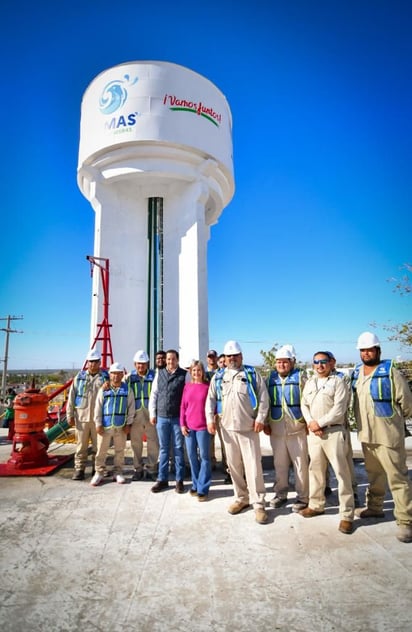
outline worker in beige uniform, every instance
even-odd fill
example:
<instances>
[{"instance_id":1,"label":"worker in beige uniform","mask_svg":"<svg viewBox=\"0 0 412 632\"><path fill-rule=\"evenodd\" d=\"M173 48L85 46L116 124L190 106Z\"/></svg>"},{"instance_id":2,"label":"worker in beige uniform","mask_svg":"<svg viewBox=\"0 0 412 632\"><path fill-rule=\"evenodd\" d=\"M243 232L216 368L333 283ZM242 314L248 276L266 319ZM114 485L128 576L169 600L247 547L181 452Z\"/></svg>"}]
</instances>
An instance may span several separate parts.
<instances>
[{"instance_id":1,"label":"worker in beige uniform","mask_svg":"<svg viewBox=\"0 0 412 632\"><path fill-rule=\"evenodd\" d=\"M157 467L159 451L158 439L156 429L150 422L148 407L151 389L155 375L155 371L149 368L149 363L150 359L145 350L138 350L133 357L134 369L124 379L128 384L133 392L135 400L135 412L134 421L130 429L130 443L132 448L134 471L132 478L133 481L139 481L145 478L149 480L155 481L157 477ZM143 441L146 441L147 448L146 463L143 462Z\"/></svg>"},{"instance_id":2,"label":"worker in beige uniform","mask_svg":"<svg viewBox=\"0 0 412 632\"><path fill-rule=\"evenodd\" d=\"M303 390L301 402L302 412L308 427L308 445L310 461L309 468L309 506L299 512L303 517L310 518L324 513L325 505L325 473L328 460L334 471L338 484L340 523L338 528L343 534L351 534L353 530L354 506L354 499L351 481L351 475L347 459L347 445L345 440L346 426L346 414L348 402L348 386L343 379L332 373L332 366L330 354L325 351L320 351L314 354L313 361L314 376L307 381Z\"/></svg>"},{"instance_id":3,"label":"worker in beige uniform","mask_svg":"<svg viewBox=\"0 0 412 632\"><path fill-rule=\"evenodd\" d=\"M220 416L222 435L226 450L227 462L234 486L235 500L228 508L229 514L237 514L252 504L255 511L256 521L261 524L266 523L268 518L265 509L265 491L261 458L259 434L263 429L269 411L269 398L264 380L254 367L243 364L242 350L238 342L231 340L226 343L224 349L227 367L217 370L211 381L205 406L208 429L213 435L216 431L215 418L216 410Z\"/></svg>"},{"instance_id":4,"label":"worker in beige uniform","mask_svg":"<svg viewBox=\"0 0 412 632\"><path fill-rule=\"evenodd\" d=\"M282 346L275 354L275 370L271 371L267 381L270 403L269 423L265 425L264 432L270 435L270 440L273 453L275 474L275 496L270 501L270 505L275 508L279 508L286 504L289 486L289 467L293 465L296 492L298 496L292 506L292 511L297 512L307 507L309 491L309 462L307 442L307 426L302 414L300 405L302 390L307 378L302 370L294 367L294 360L291 350Z\"/></svg>"},{"instance_id":5,"label":"worker in beige uniform","mask_svg":"<svg viewBox=\"0 0 412 632\"><path fill-rule=\"evenodd\" d=\"M96 471L90 484L95 487L101 484L105 475L107 454L112 441L114 449L114 456L112 478L119 484L124 484L126 480L123 474L125 455L126 439L135 416L135 401L133 392L128 383L123 381L124 369L122 364L115 362L110 367L109 373L110 377L110 383L101 388L98 393L94 413L94 419L98 438L96 458Z\"/></svg>"},{"instance_id":6,"label":"worker in beige uniform","mask_svg":"<svg viewBox=\"0 0 412 632\"><path fill-rule=\"evenodd\" d=\"M412 394L405 378L393 365L392 360L381 360L381 348L379 338L371 332L364 332L358 337L357 347L360 352L361 364L355 367L352 377L352 385L354 404L354 412L368 476L369 486L366 497L366 508L359 512L360 518L384 518L383 505L388 484L393 497L395 518L398 526L397 537L401 542L412 542L412 486L408 474L405 445L405 419L412 417Z\"/></svg>"},{"instance_id":7,"label":"worker in beige uniform","mask_svg":"<svg viewBox=\"0 0 412 632\"><path fill-rule=\"evenodd\" d=\"M93 349L88 352L87 359L87 368L80 371L75 377L71 385L69 392L66 411L66 417L70 426L75 426L76 448L74 463L75 468L72 479L77 481L84 480L88 456L89 442L91 442L92 460L92 475L94 475L95 463L95 457L97 450L97 435L94 420L94 411L97 395L100 388L104 383L109 381L109 376L106 370L100 368L101 356L97 349Z\"/></svg>"}]
</instances>

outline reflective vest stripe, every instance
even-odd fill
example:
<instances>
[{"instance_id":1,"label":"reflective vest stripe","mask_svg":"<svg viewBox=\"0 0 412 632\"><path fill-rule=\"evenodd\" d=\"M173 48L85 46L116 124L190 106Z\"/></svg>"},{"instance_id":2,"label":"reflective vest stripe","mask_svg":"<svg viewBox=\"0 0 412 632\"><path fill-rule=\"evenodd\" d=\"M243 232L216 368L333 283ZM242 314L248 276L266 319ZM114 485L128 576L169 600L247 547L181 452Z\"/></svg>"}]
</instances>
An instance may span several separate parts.
<instances>
[{"instance_id":1,"label":"reflective vest stripe","mask_svg":"<svg viewBox=\"0 0 412 632\"><path fill-rule=\"evenodd\" d=\"M117 392L115 393L111 388L103 392L103 425L105 428L116 427L123 427L126 423L127 409L128 387L126 383L122 383Z\"/></svg>"},{"instance_id":2,"label":"reflective vest stripe","mask_svg":"<svg viewBox=\"0 0 412 632\"><path fill-rule=\"evenodd\" d=\"M253 410L256 410L258 406L258 401L256 391L257 386L256 381L256 373L254 368L248 365L244 365L244 370L245 370L248 382L248 390L250 402Z\"/></svg>"},{"instance_id":3,"label":"reflective vest stripe","mask_svg":"<svg viewBox=\"0 0 412 632\"><path fill-rule=\"evenodd\" d=\"M247 381L247 386L250 402L253 410L256 410L258 406L258 400L256 390L257 390L256 373L254 367L247 365L243 365L243 369L246 375ZM216 371L215 377L216 397L216 412L221 415L222 412L222 391L221 387L223 376L225 369L223 368Z\"/></svg>"},{"instance_id":4,"label":"reflective vest stripe","mask_svg":"<svg viewBox=\"0 0 412 632\"><path fill-rule=\"evenodd\" d=\"M85 395L88 375L88 371L83 370L78 373L75 383L76 393L74 404L78 408L81 404ZM102 369L99 373L101 379L100 386L105 380L109 380L109 376L107 372Z\"/></svg>"},{"instance_id":5,"label":"reflective vest stripe","mask_svg":"<svg viewBox=\"0 0 412 632\"><path fill-rule=\"evenodd\" d=\"M303 417L300 405L301 397L301 370L295 369L287 375L284 382L276 371L272 371L269 377L268 384L268 389L271 402L271 417L272 421L278 421L282 418L283 412L283 401L296 421L301 421Z\"/></svg>"},{"instance_id":6,"label":"reflective vest stripe","mask_svg":"<svg viewBox=\"0 0 412 632\"><path fill-rule=\"evenodd\" d=\"M374 404L374 411L376 416L390 418L394 415L392 373L393 360L383 360L378 366L371 376L370 385L370 394ZM355 368L351 378L352 390L355 391L360 369L363 364L358 364Z\"/></svg>"},{"instance_id":7,"label":"reflective vest stripe","mask_svg":"<svg viewBox=\"0 0 412 632\"><path fill-rule=\"evenodd\" d=\"M135 406L136 410L143 408L147 409L153 381L155 375L153 370L149 370L146 375L142 379L136 372L132 372L129 379L134 395L135 401Z\"/></svg>"}]
</instances>

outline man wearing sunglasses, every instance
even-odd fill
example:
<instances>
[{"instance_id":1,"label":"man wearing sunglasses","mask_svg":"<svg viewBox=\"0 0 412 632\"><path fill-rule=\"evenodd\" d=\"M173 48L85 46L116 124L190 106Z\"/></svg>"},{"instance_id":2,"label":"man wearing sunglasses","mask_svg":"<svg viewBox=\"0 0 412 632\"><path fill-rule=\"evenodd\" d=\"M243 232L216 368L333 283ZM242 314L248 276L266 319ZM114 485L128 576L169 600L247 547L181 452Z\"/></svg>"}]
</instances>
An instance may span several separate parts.
<instances>
[{"instance_id":1,"label":"man wearing sunglasses","mask_svg":"<svg viewBox=\"0 0 412 632\"><path fill-rule=\"evenodd\" d=\"M330 352L320 351L314 354L313 361L314 375L305 384L302 395L301 408L309 431L308 438L308 447L310 459L309 470L309 506L299 512L304 517L309 518L323 514L325 509L325 498L326 468L329 461L334 471L338 484L340 521L339 526L339 531L345 534L351 534L353 530L354 504L351 475L347 459L347 449L345 440L346 426L346 415L349 397L349 389L345 381L331 371L333 366Z\"/></svg>"},{"instance_id":2,"label":"man wearing sunglasses","mask_svg":"<svg viewBox=\"0 0 412 632\"><path fill-rule=\"evenodd\" d=\"M412 542L412 488L406 461L405 438L405 419L412 417L412 394L406 379L393 365L392 360L381 360L381 350L380 341L374 333L364 332L358 337L357 348L360 353L361 364L356 367L352 376L352 387L354 399L354 412L365 461L365 468L368 474L369 486L366 497L366 507L359 514L360 518L384 518L383 505L388 484L393 497L395 518L398 526L397 539L404 543Z\"/></svg>"}]
</instances>

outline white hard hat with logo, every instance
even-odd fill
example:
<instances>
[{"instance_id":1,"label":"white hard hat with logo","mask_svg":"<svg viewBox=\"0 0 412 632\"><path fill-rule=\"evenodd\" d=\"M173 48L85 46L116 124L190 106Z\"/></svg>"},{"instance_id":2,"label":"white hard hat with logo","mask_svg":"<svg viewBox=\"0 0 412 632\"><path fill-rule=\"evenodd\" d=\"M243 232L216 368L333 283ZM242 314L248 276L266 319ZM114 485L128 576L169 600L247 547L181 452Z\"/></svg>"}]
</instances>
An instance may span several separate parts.
<instances>
[{"instance_id":1,"label":"white hard hat with logo","mask_svg":"<svg viewBox=\"0 0 412 632\"><path fill-rule=\"evenodd\" d=\"M124 372L124 368L122 364L118 362L114 362L110 367L109 371L110 373L121 372L123 373Z\"/></svg>"},{"instance_id":2,"label":"white hard hat with logo","mask_svg":"<svg viewBox=\"0 0 412 632\"><path fill-rule=\"evenodd\" d=\"M101 360L101 356L98 350L97 349L93 349L89 351L87 355L87 360L90 361L94 361Z\"/></svg>"},{"instance_id":3,"label":"white hard hat with logo","mask_svg":"<svg viewBox=\"0 0 412 632\"><path fill-rule=\"evenodd\" d=\"M292 360L294 356L293 355L286 345L277 350L275 356L275 360L282 359L287 359Z\"/></svg>"},{"instance_id":4,"label":"white hard hat with logo","mask_svg":"<svg viewBox=\"0 0 412 632\"><path fill-rule=\"evenodd\" d=\"M241 354L242 350L238 342L234 340L230 340L225 344L223 352L226 355L234 355Z\"/></svg>"},{"instance_id":5,"label":"white hard hat with logo","mask_svg":"<svg viewBox=\"0 0 412 632\"><path fill-rule=\"evenodd\" d=\"M366 349L376 347L380 347L380 341L378 337L374 333L370 332L363 332L359 337L357 343L357 349Z\"/></svg>"},{"instance_id":6,"label":"white hard hat with logo","mask_svg":"<svg viewBox=\"0 0 412 632\"><path fill-rule=\"evenodd\" d=\"M135 354L133 360L134 363L148 363L149 361L149 357L147 353L143 350L138 350Z\"/></svg>"}]
</instances>

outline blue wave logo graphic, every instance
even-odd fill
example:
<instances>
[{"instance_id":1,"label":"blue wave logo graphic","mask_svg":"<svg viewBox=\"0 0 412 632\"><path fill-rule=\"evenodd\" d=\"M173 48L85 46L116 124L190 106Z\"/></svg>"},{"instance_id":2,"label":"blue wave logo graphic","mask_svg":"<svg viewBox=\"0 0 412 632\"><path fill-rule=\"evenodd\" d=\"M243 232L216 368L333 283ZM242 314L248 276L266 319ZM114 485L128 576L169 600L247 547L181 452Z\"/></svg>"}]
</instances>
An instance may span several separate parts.
<instances>
[{"instance_id":1,"label":"blue wave logo graphic","mask_svg":"<svg viewBox=\"0 0 412 632\"><path fill-rule=\"evenodd\" d=\"M105 85L99 100L99 108L101 113L105 115L109 115L113 113L123 106L127 100L128 94L127 90L125 86L132 86L138 82L138 76L132 81L129 75L125 74L123 79L114 80Z\"/></svg>"}]
</instances>

